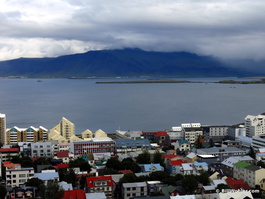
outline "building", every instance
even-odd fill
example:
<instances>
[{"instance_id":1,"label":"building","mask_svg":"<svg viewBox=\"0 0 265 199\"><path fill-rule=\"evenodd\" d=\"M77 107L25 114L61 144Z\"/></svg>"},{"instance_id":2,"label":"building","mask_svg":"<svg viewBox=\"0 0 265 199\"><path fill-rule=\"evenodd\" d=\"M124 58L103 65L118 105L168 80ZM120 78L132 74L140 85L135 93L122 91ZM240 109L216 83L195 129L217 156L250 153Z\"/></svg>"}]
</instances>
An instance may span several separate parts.
<instances>
[{"instance_id":1,"label":"building","mask_svg":"<svg viewBox=\"0 0 265 199\"><path fill-rule=\"evenodd\" d=\"M57 172L54 170L42 170L41 173L36 173L34 174L34 178L37 178L43 181L46 186L48 182L49 181L59 182L59 176L58 172Z\"/></svg>"},{"instance_id":2,"label":"building","mask_svg":"<svg viewBox=\"0 0 265 199\"><path fill-rule=\"evenodd\" d=\"M51 142L38 142L36 143L32 143L31 146L31 153L32 157L36 158L39 157L48 157L52 158L54 154L53 151L53 147Z\"/></svg>"},{"instance_id":3,"label":"building","mask_svg":"<svg viewBox=\"0 0 265 199\"><path fill-rule=\"evenodd\" d=\"M235 140L236 138L236 137L240 136L244 136L245 138L246 134L246 129L244 123L243 124L239 124L230 126L228 129L228 134L227 138L231 140Z\"/></svg>"},{"instance_id":4,"label":"building","mask_svg":"<svg viewBox=\"0 0 265 199\"><path fill-rule=\"evenodd\" d=\"M233 156L231 157L230 157L226 159L224 159L221 163L221 168L224 174L229 177L233 177L233 172L234 164L240 161L245 162L252 164L254 164L255 160L249 156Z\"/></svg>"},{"instance_id":5,"label":"building","mask_svg":"<svg viewBox=\"0 0 265 199\"><path fill-rule=\"evenodd\" d=\"M169 146L170 144L170 138L166 131L143 131L142 134L142 136L146 139L156 142L158 145L163 146Z\"/></svg>"},{"instance_id":6,"label":"building","mask_svg":"<svg viewBox=\"0 0 265 199\"><path fill-rule=\"evenodd\" d=\"M246 151L236 147L213 147L211 148L207 148L197 149L197 155L211 155L216 156L218 157L218 161L222 161L227 158L233 156L242 156L246 155Z\"/></svg>"},{"instance_id":7,"label":"building","mask_svg":"<svg viewBox=\"0 0 265 199\"><path fill-rule=\"evenodd\" d=\"M96 176L92 177L87 177L86 180L86 193L95 193L104 192L108 199L112 199L113 198L114 186L114 182L111 176Z\"/></svg>"},{"instance_id":8,"label":"building","mask_svg":"<svg viewBox=\"0 0 265 199\"><path fill-rule=\"evenodd\" d=\"M128 139L113 139L116 144L116 151L117 153L126 152L130 152L139 150L142 151L144 149L149 150L151 149L151 145L148 139L132 139L126 138Z\"/></svg>"},{"instance_id":9,"label":"building","mask_svg":"<svg viewBox=\"0 0 265 199\"><path fill-rule=\"evenodd\" d=\"M171 141L172 142L176 142L177 140L184 139L184 133L181 126L175 126L177 127L172 127L172 130L171 131L167 131L168 134Z\"/></svg>"},{"instance_id":10,"label":"building","mask_svg":"<svg viewBox=\"0 0 265 199\"><path fill-rule=\"evenodd\" d=\"M101 153L110 152L113 156L115 152L115 142L110 138L105 138L99 139L93 138L92 140L88 141L76 141L70 142L70 153L77 157L84 155L96 153Z\"/></svg>"},{"instance_id":11,"label":"building","mask_svg":"<svg viewBox=\"0 0 265 199\"><path fill-rule=\"evenodd\" d=\"M225 138L228 136L228 130L229 126L209 126L209 130L208 139L212 139L215 142L220 142Z\"/></svg>"},{"instance_id":12,"label":"building","mask_svg":"<svg viewBox=\"0 0 265 199\"><path fill-rule=\"evenodd\" d=\"M147 183L145 182L136 182L132 183L123 183L122 186L122 191L121 189L122 197L124 199L129 199L139 196L147 196Z\"/></svg>"},{"instance_id":13,"label":"building","mask_svg":"<svg viewBox=\"0 0 265 199\"><path fill-rule=\"evenodd\" d=\"M92 139L93 138L106 138L108 137L106 133L102 130L100 129L95 132L93 132L87 129L87 130L84 131L81 135L81 137L82 139L87 141Z\"/></svg>"},{"instance_id":14,"label":"building","mask_svg":"<svg viewBox=\"0 0 265 199\"><path fill-rule=\"evenodd\" d=\"M255 150L258 150L260 148L264 148L265 146L265 135L264 135L260 134L262 135L253 136L252 139L253 142L252 145Z\"/></svg>"},{"instance_id":15,"label":"building","mask_svg":"<svg viewBox=\"0 0 265 199\"><path fill-rule=\"evenodd\" d=\"M0 112L0 143L3 145L7 144L6 143L5 138L6 140L6 133L5 135L6 131L6 116L5 114L1 114Z\"/></svg>"},{"instance_id":16,"label":"building","mask_svg":"<svg viewBox=\"0 0 265 199\"><path fill-rule=\"evenodd\" d=\"M14 156L18 156L20 155L20 151L19 148L0 148L0 158L2 162L12 159Z\"/></svg>"},{"instance_id":17,"label":"building","mask_svg":"<svg viewBox=\"0 0 265 199\"><path fill-rule=\"evenodd\" d=\"M250 115L246 116L245 120L246 136L249 137L257 136L265 133L265 115L261 115L255 116Z\"/></svg>"},{"instance_id":18,"label":"building","mask_svg":"<svg viewBox=\"0 0 265 199\"><path fill-rule=\"evenodd\" d=\"M249 164L251 163L241 162L241 161L234 164L233 175L234 173L233 177L237 179L241 179L245 181L251 188L255 188L256 185L260 185L261 182L265 175L265 169L255 165Z\"/></svg>"},{"instance_id":19,"label":"building","mask_svg":"<svg viewBox=\"0 0 265 199\"><path fill-rule=\"evenodd\" d=\"M14 145L18 143L19 142L27 142L34 143L39 141L43 141L47 140L47 138L48 130L45 128L41 126L38 128L31 126L28 128L21 128L14 126L13 128L9 129L6 130L6 138L5 138L7 146L8 145Z\"/></svg>"},{"instance_id":20,"label":"building","mask_svg":"<svg viewBox=\"0 0 265 199\"><path fill-rule=\"evenodd\" d=\"M190 144L188 140L178 140L174 143L171 144L174 146L174 147L176 151L182 152L186 151L190 151Z\"/></svg>"},{"instance_id":21,"label":"building","mask_svg":"<svg viewBox=\"0 0 265 199\"><path fill-rule=\"evenodd\" d=\"M14 168L16 169L6 169L6 186L9 187L19 187L21 186L30 179L34 177L34 169L33 167L29 168L21 168L21 166L19 167Z\"/></svg>"},{"instance_id":22,"label":"building","mask_svg":"<svg viewBox=\"0 0 265 199\"><path fill-rule=\"evenodd\" d=\"M61 121L61 122L51 129L48 138L49 136L49 140L58 140L59 143L73 141L78 141L83 139L78 138L75 134L75 125L71 122L65 118L63 117Z\"/></svg>"},{"instance_id":23,"label":"building","mask_svg":"<svg viewBox=\"0 0 265 199\"><path fill-rule=\"evenodd\" d=\"M198 138L203 136L203 128L202 128L200 123L185 123L181 124L182 129L184 133L184 139L189 141L190 144L194 144L197 140Z\"/></svg>"}]
</instances>

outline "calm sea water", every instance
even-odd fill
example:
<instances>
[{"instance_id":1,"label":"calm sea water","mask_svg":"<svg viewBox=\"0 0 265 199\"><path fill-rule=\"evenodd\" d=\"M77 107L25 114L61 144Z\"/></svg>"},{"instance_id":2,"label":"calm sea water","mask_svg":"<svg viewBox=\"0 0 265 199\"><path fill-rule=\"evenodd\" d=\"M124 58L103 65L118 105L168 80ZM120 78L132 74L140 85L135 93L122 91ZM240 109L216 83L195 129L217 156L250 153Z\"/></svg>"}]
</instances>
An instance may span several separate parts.
<instances>
[{"instance_id":1,"label":"calm sea water","mask_svg":"<svg viewBox=\"0 0 265 199\"><path fill-rule=\"evenodd\" d=\"M178 126L182 123L198 122L204 125L229 125L243 122L245 117L249 114L257 115L265 111L265 84L241 84L237 85L208 83L179 83L175 84L171 83L149 84L96 84L97 81L110 81L115 79L42 79L42 82L38 82L37 79L0 79L0 113L5 113L7 116L7 127L10 128L16 126L23 128L31 126L37 127L41 125L49 129L59 123L62 117L65 117L74 123L76 128L76 135L87 129L94 131L101 129L108 133L114 133L116 129L127 130L160 130L171 129L172 126ZM189 79L193 81L217 81L224 78L215 79Z\"/></svg>"}]
</instances>

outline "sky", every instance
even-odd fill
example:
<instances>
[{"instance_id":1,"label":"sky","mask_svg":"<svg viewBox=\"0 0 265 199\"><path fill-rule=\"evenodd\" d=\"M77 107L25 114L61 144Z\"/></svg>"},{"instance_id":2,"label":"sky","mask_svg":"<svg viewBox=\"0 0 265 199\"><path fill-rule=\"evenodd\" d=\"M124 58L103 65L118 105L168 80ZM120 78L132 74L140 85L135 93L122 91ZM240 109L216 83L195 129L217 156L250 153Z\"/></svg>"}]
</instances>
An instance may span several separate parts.
<instances>
[{"instance_id":1,"label":"sky","mask_svg":"<svg viewBox=\"0 0 265 199\"><path fill-rule=\"evenodd\" d=\"M224 59L244 59L265 60L265 0L259 0L135 0L21 0L0 0L0 60L7 60L22 57L55 57L63 55L86 52L92 50L132 48L139 48L144 50L170 52L186 51L196 53L200 55L209 55Z\"/></svg>"}]
</instances>

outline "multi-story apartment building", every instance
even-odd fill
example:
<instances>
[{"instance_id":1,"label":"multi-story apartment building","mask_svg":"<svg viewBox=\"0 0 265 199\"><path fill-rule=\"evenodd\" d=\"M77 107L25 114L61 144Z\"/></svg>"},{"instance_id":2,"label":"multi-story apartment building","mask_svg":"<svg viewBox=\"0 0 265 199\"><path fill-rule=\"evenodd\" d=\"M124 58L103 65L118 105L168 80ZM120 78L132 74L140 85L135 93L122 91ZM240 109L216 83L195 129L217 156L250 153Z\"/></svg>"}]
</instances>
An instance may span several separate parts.
<instances>
[{"instance_id":1,"label":"multi-story apartment building","mask_svg":"<svg viewBox=\"0 0 265 199\"><path fill-rule=\"evenodd\" d=\"M261 115L255 116L249 115L247 116L246 116L245 120L246 136L251 137L256 136L261 134L265 134L265 115Z\"/></svg>"},{"instance_id":2,"label":"multi-story apartment building","mask_svg":"<svg viewBox=\"0 0 265 199\"><path fill-rule=\"evenodd\" d=\"M181 124L182 129L184 133L184 139L189 141L190 144L194 144L197 140L198 138L203 136L203 128L202 128L200 123L185 123Z\"/></svg>"},{"instance_id":3,"label":"multi-story apartment building","mask_svg":"<svg viewBox=\"0 0 265 199\"><path fill-rule=\"evenodd\" d=\"M252 139L252 145L255 150L259 150L257 149L265 147L265 135L256 135L258 136L253 136Z\"/></svg>"},{"instance_id":4,"label":"multi-story apartment building","mask_svg":"<svg viewBox=\"0 0 265 199\"><path fill-rule=\"evenodd\" d=\"M34 143L35 142L48 140L47 139L48 130L45 128L41 126L38 128L36 128L32 126L28 128L19 128L15 126L13 128L9 129L6 130L6 142L4 142L8 145L13 145L18 143L19 142L30 142Z\"/></svg>"},{"instance_id":5,"label":"multi-story apartment building","mask_svg":"<svg viewBox=\"0 0 265 199\"><path fill-rule=\"evenodd\" d=\"M20 151L19 148L0 148L0 160L3 162L9 160L11 160L14 156L18 156L20 155Z\"/></svg>"},{"instance_id":6,"label":"multi-story apartment building","mask_svg":"<svg viewBox=\"0 0 265 199\"><path fill-rule=\"evenodd\" d=\"M59 123L54 127L50 130L49 137L48 135L49 140L58 140L59 143L73 141L78 141L83 139L78 138L75 134L75 125L71 122L65 118L63 117L60 123Z\"/></svg>"},{"instance_id":7,"label":"multi-story apartment building","mask_svg":"<svg viewBox=\"0 0 265 199\"><path fill-rule=\"evenodd\" d=\"M181 126L175 126L177 127L172 127L172 130L171 131L167 131L168 134L171 142L177 142L175 141L184 139L184 131L183 131Z\"/></svg>"},{"instance_id":8,"label":"multi-story apartment building","mask_svg":"<svg viewBox=\"0 0 265 199\"><path fill-rule=\"evenodd\" d=\"M93 193L104 192L107 198L107 199L111 199L113 198L114 186L114 182L111 176L97 176L93 177L87 177L86 180L86 192L89 193Z\"/></svg>"},{"instance_id":9,"label":"multi-story apartment building","mask_svg":"<svg viewBox=\"0 0 265 199\"><path fill-rule=\"evenodd\" d=\"M245 181L251 188L255 188L256 185L260 185L261 181L264 179L265 173L265 169L255 165L249 164L251 163L241 162L242 161L235 163L234 166L233 172L234 176L233 177L237 179L241 179Z\"/></svg>"},{"instance_id":10,"label":"multi-story apartment building","mask_svg":"<svg viewBox=\"0 0 265 199\"><path fill-rule=\"evenodd\" d=\"M6 186L9 187L18 187L23 186L25 182L26 182L30 179L34 177L34 169L33 167L29 168L23 168L19 167L21 168L9 169L7 167L6 172Z\"/></svg>"},{"instance_id":11,"label":"multi-story apartment building","mask_svg":"<svg viewBox=\"0 0 265 199\"><path fill-rule=\"evenodd\" d=\"M147 183L145 182L135 182L133 183L123 183L122 186L122 197L123 199L127 199L134 198L138 196L147 196Z\"/></svg>"},{"instance_id":12,"label":"multi-story apartment building","mask_svg":"<svg viewBox=\"0 0 265 199\"><path fill-rule=\"evenodd\" d=\"M6 145L5 141L6 137L6 116L5 114L1 114L0 112L0 143L4 145L5 143Z\"/></svg>"},{"instance_id":13,"label":"multi-story apartment building","mask_svg":"<svg viewBox=\"0 0 265 199\"><path fill-rule=\"evenodd\" d=\"M53 157L54 153L53 152L53 146L51 142L39 142L35 143L32 143L31 146L31 153L32 157Z\"/></svg>"},{"instance_id":14,"label":"multi-story apartment building","mask_svg":"<svg viewBox=\"0 0 265 199\"><path fill-rule=\"evenodd\" d=\"M151 145L148 139L137 139L137 140L126 138L128 139L124 138L126 139L114 139L117 153L122 152L138 151L139 150L141 151L145 149L146 150L150 150L152 146Z\"/></svg>"},{"instance_id":15,"label":"multi-story apartment building","mask_svg":"<svg viewBox=\"0 0 265 199\"><path fill-rule=\"evenodd\" d=\"M112 154L116 153L115 152L115 142L110 138L103 138L99 139L93 138L92 140L88 141L76 141L70 142L70 153L77 157L88 154L97 153L102 153L109 152Z\"/></svg>"},{"instance_id":16,"label":"multi-story apartment building","mask_svg":"<svg viewBox=\"0 0 265 199\"><path fill-rule=\"evenodd\" d=\"M207 138L211 139L215 142L220 142L225 138L228 136L228 130L229 126L209 126L209 135L208 135L209 137Z\"/></svg>"}]
</instances>

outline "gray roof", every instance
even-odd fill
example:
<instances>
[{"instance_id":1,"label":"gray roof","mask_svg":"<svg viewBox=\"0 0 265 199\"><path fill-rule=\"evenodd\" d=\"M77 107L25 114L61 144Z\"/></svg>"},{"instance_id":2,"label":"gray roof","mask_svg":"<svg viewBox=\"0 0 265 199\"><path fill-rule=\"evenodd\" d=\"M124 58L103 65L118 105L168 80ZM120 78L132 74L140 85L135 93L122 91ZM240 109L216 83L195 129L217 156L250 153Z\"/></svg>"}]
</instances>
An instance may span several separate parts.
<instances>
[{"instance_id":1,"label":"gray roof","mask_svg":"<svg viewBox=\"0 0 265 199\"><path fill-rule=\"evenodd\" d=\"M122 186L125 187L142 187L147 186L147 183L145 182L136 182L132 183L122 183Z\"/></svg>"},{"instance_id":2,"label":"gray roof","mask_svg":"<svg viewBox=\"0 0 265 199\"><path fill-rule=\"evenodd\" d=\"M256 170L262 169L258 166L254 165L249 165L251 166L247 166L246 169L253 171L258 171Z\"/></svg>"},{"instance_id":3,"label":"gray roof","mask_svg":"<svg viewBox=\"0 0 265 199\"><path fill-rule=\"evenodd\" d=\"M233 156L231 157L230 157L221 162L221 164L231 167L234 167L234 164L240 161L253 161L254 159L249 156Z\"/></svg>"},{"instance_id":4,"label":"gray roof","mask_svg":"<svg viewBox=\"0 0 265 199\"><path fill-rule=\"evenodd\" d=\"M47 172L43 173L35 173L34 176L35 178L39 178L41 180L45 181L50 180L54 180L55 178L59 178L58 172Z\"/></svg>"},{"instance_id":5,"label":"gray roof","mask_svg":"<svg viewBox=\"0 0 265 199\"><path fill-rule=\"evenodd\" d=\"M217 153L221 151L222 152L245 152L245 151L239 148L235 147L213 147L209 148L197 149L197 153L199 153L201 151L207 153Z\"/></svg>"}]
</instances>

